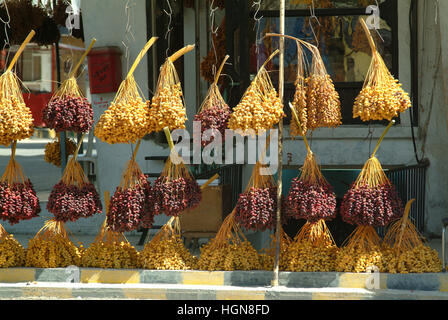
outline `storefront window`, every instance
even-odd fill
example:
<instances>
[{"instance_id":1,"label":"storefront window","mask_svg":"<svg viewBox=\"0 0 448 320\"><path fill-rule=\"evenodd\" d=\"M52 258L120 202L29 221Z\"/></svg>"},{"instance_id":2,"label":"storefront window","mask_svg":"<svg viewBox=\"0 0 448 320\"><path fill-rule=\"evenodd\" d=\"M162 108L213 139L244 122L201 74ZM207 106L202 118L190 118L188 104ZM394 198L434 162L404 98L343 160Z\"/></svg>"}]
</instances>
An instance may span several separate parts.
<instances>
[{"instance_id":1,"label":"storefront window","mask_svg":"<svg viewBox=\"0 0 448 320\"><path fill-rule=\"evenodd\" d=\"M29 48L25 49L17 66L17 72L23 83L26 87L28 92L35 93L48 93L52 92L52 83L51 79L52 63L52 47L41 47L30 44Z\"/></svg>"},{"instance_id":2,"label":"storefront window","mask_svg":"<svg viewBox=\"0 0 448 320\"><path fill-rule=\"evenodd\" d=\"M292 10L309 9L310 6L314 4L314 8L318 9L321 8L353 8L366 7L369 5L374 5L379 4L385 1L385 0L326 0L286 0L285 5L287 10ZM262 0L260 8L262 10L279 10L279 0ZM253 3L253 1L250 2Z\"/></svg>"},{"instance_id":3,"label":"storefront window","mask_svg":"<svg viewBox=\"0 0 448 320\"><path fill-rule=\"evenodd\" d=\"M333 1L325 0L291 0L286 2L285 34L298 38L318 46L328 73L332 78L340 96L342 117L343 124L367 124L358 118L353 119L352 112L354 100L362 88L372 57L367 37L358 20L367 18L366 9L368 5L378 5L380 14L379 29L372 29L371 33L374 39L378 50L392 74L398 79L398 43L397 0L355 0L347 1L337 0ZM240 61L236 61L234 74L243 85L239 93L241 95L251 78L256 74L259 67L274 50L278 48L279 37L265 37L265 33L279 33L279 1L269 1L263 0L259 9L252 1L248 3L234 0L234 5L239 5L242 12L238 17L231 17L232 21L228 25L234 29L226 35L232 38L226 43L234 43L233 47L229 48L229 52L235 56L239 56ZM292 100L294 93L294 83L297 73L297 48L294 40L285 39L285 101ZM268 66L274 85L278 86L279 66L279 59L277 55ZM310 18L312 2L314 6L316 19ZM309 51L305 51L311 64L311 59ZM290 121L289 113L285 123ZM245 63L249 64L249 68L244 68ZM238 101L238 96L233 98ZM290 109L286 108L287 114Z\"/></svg>"},{"instance_id":4,"label":"storefront window","mask_svg":"<svg viewBox=\"0 0 448 320\"><path fill-rule=\"evenodd\" d=\"M323 60L325 64L327 71L335 82L363 82L369 67L371 58L371 52L367 38L359 22L359 18L365 18L365 16L343 16L339 17L322 17L320 24L327 26L324 31L314 30L316 35ZM279 39L275 37L263 37L267 32L278 33L279 18L268 17L261 19L258 38L263 38L260 42L257 55L255 36L256 30L251 35L251 64L250 73L255 74L258 67L262 64L269 54L277 48ZM316 44L313 32L306 17L287 17L285 21L285 33L292 36ZM381 29L372 33L376 41L377 47L390 70L392 69L392 34L390 26L383 20L381 20ZM285 51L285 83L294 83L296 75L297 55L296 43L292 40L286 40ZM279 57L273 59L273 69L278 69ZM273 80L278 77L278 73L273 73ZM310 53L306 49L304 53Z\"/></svg>"},{"instance_id":5,"label":"storefront window","mask_svg":"<svg viewBox=\"0 0 448 320\"><path fill-rule=\"evenodd\" d=\"M158 0L156 1L147 1L147 34L159 35L159 40L154 44L153 49L147 53L148 65L148 80L149 98L153 96L156 88L159 71L166 59L184 46L184 41L183 34L184 30L183 15L183 6L181 1L172 1L169 3L166 1ZM174 64L182 84L184 83L183 79L184 75L184 59L177 59ZM171 18L167 13L171 12Z\"/></svg>"}]
</instances>

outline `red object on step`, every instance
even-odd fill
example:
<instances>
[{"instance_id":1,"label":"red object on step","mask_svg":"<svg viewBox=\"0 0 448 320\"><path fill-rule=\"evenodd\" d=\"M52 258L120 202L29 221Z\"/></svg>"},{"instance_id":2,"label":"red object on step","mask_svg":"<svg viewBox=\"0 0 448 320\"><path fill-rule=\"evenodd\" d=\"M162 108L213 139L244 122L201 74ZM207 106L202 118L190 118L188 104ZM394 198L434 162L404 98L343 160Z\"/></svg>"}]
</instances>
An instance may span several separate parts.
<instances>
[{"instance_id":1,"label":"red object on step","mask_svg":"<svg viewBox=\"0 0 448 320\"><path fill-rule=\"evenodd\" d=\"M109 46L111 47L105 47L93 48L88 55L88 64L90 88L90 92L93 94L115 92L117 91L122 80L121 51L119 47Z\"/></svg>"},{"instance_id":2,"label":"red object on step","mask_svg":"<svg viewBox=\"0 0 448 320\"><path fill-rule=\"evenodd\" d=\"M52 93L28 93L24 92L23 96L26 106L30 108L34 121L34 127L45 127L42 118L42 110L47 104L52 97Z\"/></svg>"}]
</instances>

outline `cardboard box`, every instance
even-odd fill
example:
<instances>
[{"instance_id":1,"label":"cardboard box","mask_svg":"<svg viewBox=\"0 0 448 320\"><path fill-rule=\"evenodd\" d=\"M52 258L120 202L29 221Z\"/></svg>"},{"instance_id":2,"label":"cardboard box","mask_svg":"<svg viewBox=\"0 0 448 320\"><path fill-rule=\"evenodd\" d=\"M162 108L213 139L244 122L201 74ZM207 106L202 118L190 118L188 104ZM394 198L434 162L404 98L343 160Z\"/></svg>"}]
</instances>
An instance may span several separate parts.
<instances>
[{"instance_id":1,"label":"cardboard box","mask_svg":"<svg viewBox=\"0 0 448 320\"><path fill-rule=\"evenodd\" d=\"M202 191L202 200L198 207L193 210L188 210L179 216L183 236L187 238L202 237L200 236L209 237L217 233L225 217L232 211L231 204L231 187L228 185L221 185L219 186L209 186Z\"/></svg>"}]
</instances>

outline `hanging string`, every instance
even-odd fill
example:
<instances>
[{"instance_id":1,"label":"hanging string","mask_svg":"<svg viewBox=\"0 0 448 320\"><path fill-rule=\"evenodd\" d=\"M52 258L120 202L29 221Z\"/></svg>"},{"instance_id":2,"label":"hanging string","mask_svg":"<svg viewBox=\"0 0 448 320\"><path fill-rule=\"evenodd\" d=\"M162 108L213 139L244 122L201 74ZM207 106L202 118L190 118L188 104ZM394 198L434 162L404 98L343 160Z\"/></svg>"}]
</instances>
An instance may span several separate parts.
<instances>
[{"instance_id":1,"label":"hanging string","mask_svg":"<svg viewBox=\"0 0 448 320\"><path fill-rule=\"evenodd\" d=\"M216 72L217 72L216 68L219 62L218 61L217 51L216 48L215 43L213 40L214 35L216 39L218 35L218 31L220 27L219 25L215 28L214 26L216 18L215 17L215 13L219 8L218 6L214 7L214 0L212 0L210 6L210 26L212 38L212 45L213 50L215 57L215 63L212 67L212 71L213 77L216 77ZM231 91L234 85L234 81L232 77L228 74L224 73L220 73L220 77L227 77L230 79L231 83L229 95L231 94ZM231 66L232 64L226 61L224 65L227 65Z\"/></svg>"},{"instance_id":2,"label":"hanging string","mask_svg":"<svg viewBox=\"0 0 448 320\"><path fill-rule=\"evenodd\" d=\"M84 73L87 69L87 65L85 64L83 64L81 69L82 70L78 72L79 74L76 78L77 82L83 75L84 77Z\"/></svg>"},{"instance_id":3,"label":"hanging string","mask_svg":"<svg viewBox=\"0 0 448 320\"><path fill-rule=\"evenodd\" d=\"M263 16L261 16L257 18L257 16L261 8L261 0L256 1L254 0L252 7L256 7L256 10L253 18L254 20L255 21L253 30L257 29L256 30L255 43L256 47L256 51L255 51L258 58L259 52L259 46L261 42L261 38L260 40L259 37L260 31L259 33L260 27L260 23ZM259 60L257 57L257 71L259 68Z\"/></svg>"},{"instance_id":4,"label":"hanging string","mask_svg":"<svg viewBox=\"0 0 448 320\"><path fill-rule=\"evenodd\" d=\"M373 133L374 131L372 127L371 122L369 122L368 127L368 133L365 139L365 140L368 139L369 141L369 150L368 159L371 156L372 152L371 153L371 148L373 137Z\"/></svg>"},{"instance_id":5,"label":"hanging string","mask_svg":"<svg viewBox=\"0 0 448 320\"><path fill-rule=\"evenodd\" d=\"M214 7L213 8L214 0L212 0L210 6L210 20L212 43L212 47L214 52L215 58L215 64L213 64L212 69L212 73L214 78L216 75L216 68L218 64L218 61L217 52L214 39L217 39L219 27L219 25L218 25L215 30L214 26L215 18L215 13L219 8L218 6Z\"/></svg>"},{"instance_id":6,"label":"hanging string","mask_svg":"<svg viewBox=\"0 0 448 320\"><path fill-rule=\"evenodd\" d=\"M74 55L73 51L72 46L69 46L70 56L70 62L68 74L72 74L71 73L73 67L74 61ZM68 29L69 31L69 36L72 37L74 26L70 26L72 27ZM69 14L75 13L73 7L72 8L70 4L70 6L72 10L73 11Z\"/></svg>"},{"instance_id":7,"label":"hanging string","mask_svg":"<svg viewBox=\"0 0 448 320\"><path fill-rule=\"evenodd\" d=\"M131 41L135 43L135 35L133 31L132 16L131 18L132 13L131 9L135 6L135 3L130 4L130 0L126 1L125 9L125 13L127 21L126 23L125 30L125 35L124 37L127 42L127 45L123 40L122 43L125 48L125 56L126 60L127 70L129 70L130 62L130 45ZM146 92L151 92L152 95L153 93L148 86L148 82L144 82L143 84L145 88ZM147 96L146 95L141 89L140 92L143 96Z\"/></svg>"},{"instance_id":8,"label":"hanging string","mask_svg":"<svg viewBox=\"0 0 448 320\"><path fill-rule=\"evenodd\" d=\"M166 1L168 5L169 11L168 13L164 8L163 10L166 15L168 15L169 21L167 26L167 30L165 34L165 40L167 40L167 48L165 54L166 52L166 58L168 58L170 47L171 32L173 29L172 25L171 27L173 11L169 0L166 0Z\"/></svg>"},{"instance_id":9,"label":"hanging string","mask_svg":"<svg viewBox=\"0 0 448 320\"><path fill-rule=\"evenodd\" d=\"M380 33L379 33L378 29L375 28L375 30L377 34L382 41L383 43L384 41L384 40ZM379 4L377 0L375 0L376 4L376 5L379 11Z\"/></svg>"},{"instance_id":10,"label":"hanging string","mask_svg":"<svg viewBox=\"0 0 448 320\"><path fill-rule=\"evenodd\" d=\"M70 57L70 63L69 67L68 74L71 74L72 70L74 66L74 52L71 45L70 47L69 45ZM73 7L71 2L64 1L71 9L72 11L68 13L71 14L76 14L80 15L80 8L78 8L78 11L75 11ZM73 37L73 32L74 26L70 26L72 27L68 28L70 38L71 37ZM76 77L75 74L74 76Z\"/></svg>"},{"instance_id":11,"label":"hanging string","mask_svg":"<svg viewBox=\"0 0 448 320\"><path fill-rule=\"evenodd\" d=\"M135 41L135 37L132 30L133 30L131 20L131 8L135 5L130 5L131 0L127 0L125 7L125 14L127 18L127 20L125 30L125 41L122 41L122 43L125 48L125 56L127 68L128 71L129 69L130 57L130 43L131 41Z\"/></svg>"},{"instance_id":12,"label":"hanging string","mask_svg":"<svg viewBox=\"0 0 448 320\"><path fill-rule=\"evenodd\" d=\"M439 0L437 0L434 2L435 16L435 25L438 25L439 8Z\"/></svg>"},{"instance_id":13,"label":"hanging string","mask_svg":"<svg viewBox=\"0 0 448 320\"><path fill-rule=\"evenodd\" d=\"M229 78L231 83L230 82L230 86L228 96L232 96L232 90L234 87L234 81L232 77L228 74L225 73L221 73L220 77L225 77ZM232 65L231 63L225 63L225 65L233 66Z\"/></svg>"},{"instance_id":14,"label":"hanging string","mask_svg":"<svg viewBox=\"0 0 448 320\"><path fill-rule=\"evenodd\" d=\"M230 79L231 83L231 89L234 85L234 81L232 77L230 76L232 75L227 74L222 72L220 75L221 77L224 76L228 77ZM224 65L232 66L232 63L230 63L226 62Z\"/></svg>"},{"instance_id":15,"label":"hanging string","mask_svg":"<svg viewBox=\"0 0 448 320\"><path fill-rule=\"evenodd\" d=\"M320 22L316 15L315 16L314 0L313 0L310 7L310 13L309 24L315 40L316 42L316 46L319 46L319 41L313 27L312 22L313 19L317 21L318 25L321 26Z\"/></svg>"},{"instance_id":16,"label":"hanging string","mask_svg":"<svg viewBox=\"0 0 448 320\"><path fill-rule=\"evenodd\" d=\"M4 22L4 30L6 39L4 40L4 44L2 50L2 51L5 50L6 47L10 48L10 42L8 34L8 29L11 29L10 24L11 19L10 17L9 10L7 5L7 1L4 1L4 4L6 11L8 19L9 20L5 21L0 17L0 20L3 24ZM8 48L7 54L5 58L5 68L7 67L7 63L6 62L8 61L10 53L10 51Z\"/></svg>"},{"instance_id":17,"label":"hanging string","mask_svg":"<svg viewBox=\"0 0 448 320\"><path fill-rule=\"evenodd\" d=\"M131 5L131 0L127 0L125 7L126 22L124 39L122 43L125 48L126 70L129 70L130 60L130 45L131 41L135 41L135 37L133 33L133 27L131 21L131 10L135 5L133 2ZM130 143L131 155L133 154L133 147L132 143Z\"/></svg>"},{"instance_id":18,"label":"hanging string","mask_svg":"<svg viewBox=\"0 0 448 320\"><path fill-rule=\"evenodd\" d=\"M134 147L132 143L129 143L130 147L130 152L131 150L130 154L130 158L132 158L132 156L134 153Z\"/></svg>"}]
</instances>

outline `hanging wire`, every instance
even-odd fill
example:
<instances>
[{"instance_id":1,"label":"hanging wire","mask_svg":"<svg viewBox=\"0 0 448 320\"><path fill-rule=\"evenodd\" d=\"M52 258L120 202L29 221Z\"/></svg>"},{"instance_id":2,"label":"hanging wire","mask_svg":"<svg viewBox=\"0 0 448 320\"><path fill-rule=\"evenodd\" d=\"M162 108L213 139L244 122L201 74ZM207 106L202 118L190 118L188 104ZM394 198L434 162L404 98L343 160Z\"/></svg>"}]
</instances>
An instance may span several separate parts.
<instances>
[{"instance_id":1,"label":"hanging wire","mask_svg":"<svg viewBox=\"0 0 448 320\"><path fill-rule=\"evenodd\" d=\"M214 52L215 58L215 63L212 67L212 73L215 78L216 74L216 67L218 63L217 51L216 48L214 38L214 36L216 40L218 35L217 33L219 29L219 25L218 25L215 30L214 26L215 18L215 13L219 8L218 6L214 7L213 8L214 0L212 0L210 6L210 21L212 40L212 47Z\"/></svg>"},{"instance_id":2,"label":"hanging wire","mask_svg":"<svg viewBox=\"0 0 448 320\"><path fill-rule=\"evenodd\" d=\"M11 29L10 24L11 19L10 16L8 7L6 1L4 1L4 4L6 11L8 19L9 20L5 21L0 17L0 21L5 24L4 25L5 38L3 48L2 46L2 51L5 50L6 47L10 48L10 42L8 34L8 29ZM6 62L8 61L10 53L10 51L8 48L7 53L7 54L5 58L5 69L6 67Z\"/></svg>"},{"instance_id":3,"label":"hanging wire","mask_svg":"<svg viewBox=\"0 0 448 320\"><path fill-rule=\"evenodd\" d=\"M310 11L309 24L315 40L316 42L316 46L319 46L319 41L313 27L312 22L313 19L317 21L318 25L321 26L320 22L316 15L315 14L314 0L313 0L310 7Z\"/></svg>"},{"instance_id":4,"label":"hanging wire","mask_svg":"<svg viewBox=\"0 0 448 320\"><path fill-rule=\"evenodd\" d=\"M262 16L261 16L257 18L257 16L261 8L261 0L256 1L254 0L252 6L252 7L256 7L256 10L253 18L255 22L253 30L257 29L256 30L256 35L255 39L256 51L255 51L257 56L259 55L259 46L261 42L261 38L260 40L259 37L260 31L259 33L261 20L264 17ZM257 70L259 69L259 60L257 57Z\"/></svg>"},{"instance_id":5,"label":"hanging wire","mask_svg":"<svg viewBox=\"0 0 448 320\"><path fill-rule=\"evenodd\" d=\"M132 159L132 155L134 154L134 146L131 142L129 143L130 147L130 156Z\"/></svg>"},{"instance_id":6,"label":"hanging wire","mask_svg":"<svg viewBox=\"0 0 448 320\"><path fill-rule=\"evenodd\" d=\"M125 7L125 14L127 18L127 20L125 28L125 34L124 39L126 39L122 41L122 43L125 48L125 56L127 68L127 70L129 70L130 58L130 43L131 41L135 41L131 20L131 9L134 5L133 3L131 6L131 0L127 0Z\"/></svg>"},{"instance_id":7,"label":"hanging wire","mask_svg":"<svg viewBox=\"0 0 448 320\"><path fill-rule=\"evenodd\" d=\"M231 87L232 89L234 85L234 81L233 79L230 75L225 73L221 73L220 75L221 77L224 76L228 77L230 79L231 83ZM233 66L232 65L231 63L225 63L225 65Z\"/></svg>"},{"instance_id":8,"label":"hanging wire","mask_svg":"<svg viewBox=\"0 0 448 320\"><path fill-rule=\"evenodd\" d=\"M78 10L76 13L75 10L74 10L72 1L64 0L63 1L63 3L68 5L71 9L71 11L67 13L72 14L76 14L77 12L80 16L80 10L81 0L79 2ZM70 65L69 69L68 74L70 74L74 66L74 52L71 46L69 47L70 55ZM72 27L68 28L70 38L71 37L73 37L73 32L74 26L70 26ZM50 7L52 7L52 3L51 1ZM38 4L39 6L39 1ZM53 10L55 9L54 7Z\"/></svg>"},{"instance_id":9,"label":"hanging wire","mask_svg":"<svg viewBox=\"0 0 448 320\"><path fill-rule=\"evenodd\" d=\"M76 77L77 82L83 75L84 77L84 73L87 69L87 65L85 64L83 64L81 69L78 73L80 74Z\"/></svg>"},{"instance_id":10,"label":"hanging wire","mask_svg":"<svg viewBox=\"0 0 448 320\"><path fill-rule=\"evenodd\" d=\"M232 89L234 88L234 81L232 77L231 76L231 75L225 73L221 73L220 76L221 77L223 77L224 76L229 78L231 83L230 86L229 92L228 94L230 97L232 93ZM229 63L227 62L223 65L227 65L232 66L232 63Z\"/></svg>"},{"instance_id":11,"label":"hanging wire","mask_svg":"<svg viewBox=\"0 0 448 320\"><path fill-rule=\"evenodd\" d=\"M131 20L131 15L132 11L130 10L136 5L131 1L133 0L127 0L126 3L125 8L126 22L124 40L121 41L123 45L125 48L126 70L129 70L130 60L130 45L131 41L135 41L135 37L133 33L133 28ZM130 147L131 155L132 157L133 151L133 147L132 143L130 143Z\"/></svg>"},{"instance_id":12,"label":"hanging wire","mask_svg":"<svg viewBox=\"0 0 448 320\"><path fill-rule=\"evenodd\" d=\"M378 35L382 41L383 43L384 41L384 40L380 33L379 33L378 29L375 28L375 30ZM376 4L376 5L379 11L379 4L377 0L375 0Z\"/></svg>"},{"instance_id":13,"label":"hanging wire","mask_svg":"<svg viewBox=\"0 0 448 320\"><path fill-rule=\"evenodd\" d=\"M164 8L163 10L166 15L168 15L169 21L167 26L167 30L165 34L165 40L167 40L167 48L165 54L166 52L166 58L168 58L170 48L171 30L172 32L173 28L171 25L173 12L171 4L169 0L166 0L167 4L168 4L169 12L167 12Z\"/></svg>"},{"instance_id":14,"label":"hanging wire","mask_svg":"<svg viewBox=\"0 0 448 320\"><path fill-rule=\"evenodd\" d=\"M71 46L69 46L70 56L70 65L69 69L68 74L72 74L71 73L74 63L74 54L73 50ZM69 29L68 27L69 32L69 36L72 37L73 37L73 32L74 26L70 25L72 26ZM71 3L69 5L71 9L71 13L70 11L69 14L73 14L75 13Z\"/></svg>"},{"instance_id":15,"label":"hanging wire","mask_svg":"<svg viewBox=\"0 0 448 320\"><path fill-rule=\"evenodd\" d=\"M372 149L371 147L373 139L373 134L374 130L373 130L371 122L369 122L368 127L368 133L365 139L369 139L369 152L368 157L369 159L372 153Z\"/></svg>"},{"instance_id":16,"label":"hanging wire","mask_svg":"<svg viewBox=\"0 0 448 320\"><path fill-rule=\"evenodd\" d=\"M435 14L435 22L436 26L438 24L439 8L439 0L437 0L434 2Z\"/></svg>"}]
</instances>

